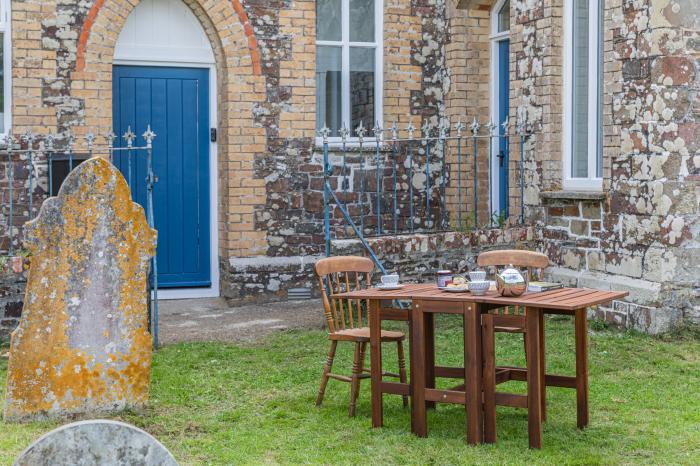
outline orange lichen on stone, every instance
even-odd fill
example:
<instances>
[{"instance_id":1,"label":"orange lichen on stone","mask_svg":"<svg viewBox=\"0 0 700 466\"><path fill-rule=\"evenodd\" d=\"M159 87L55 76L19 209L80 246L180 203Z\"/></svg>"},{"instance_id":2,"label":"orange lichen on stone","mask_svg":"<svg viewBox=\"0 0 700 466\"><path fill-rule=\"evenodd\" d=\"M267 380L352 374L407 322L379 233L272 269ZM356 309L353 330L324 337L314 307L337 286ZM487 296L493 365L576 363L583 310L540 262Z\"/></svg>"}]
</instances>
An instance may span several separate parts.
<instances>
[{"instance_id":1,"label":"orange lichen on stone","mask_svg":"<svg viewBox=\"0 0 700 466\"><path fill-rule=\"evenodd\" d=\"M26 225L27 246L33 254L21 323L12 335L5 406L5 420L16 421L109 411L141 406L147 401L151 361L151 341L147 324L147 278L150 258L155 254L156 232L149 227L142 208L132 201L130 190L120 172L106 160L96 157L78 166L64 182L58 196L45 201L38 218Z\"/></svg>"}]
</instances>

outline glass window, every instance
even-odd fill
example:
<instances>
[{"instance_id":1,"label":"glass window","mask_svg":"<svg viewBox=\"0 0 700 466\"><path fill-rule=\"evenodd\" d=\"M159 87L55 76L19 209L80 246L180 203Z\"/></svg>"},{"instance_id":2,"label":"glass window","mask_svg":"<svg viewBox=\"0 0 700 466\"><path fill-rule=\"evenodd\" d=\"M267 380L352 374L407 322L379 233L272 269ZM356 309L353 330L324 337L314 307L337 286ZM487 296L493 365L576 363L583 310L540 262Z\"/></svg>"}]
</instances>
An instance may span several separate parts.
<instances>
[{"instance_id":1,"label":"glass window","mask_svg":"<svg viewBox=\"0 0 700 466\"><path fill-rule=\"evenodd\" d=\"M339 137L340 129L344 126L351 130L353 136L361 121L367 129L372 127L377 120L381 120L381 78L376 71L381 69L381 8L382 2L378 0L318 0L316 9L317 43L316 83L317 87L317 130L326 125L331 131L331 137Z\"/></svg>"},{"instance_id":2,"label":"glass window","mask_svg":"<svg viewBox=\"0 0 700 466\"><path fill-rule=\"evenodd\" d=\"M498 14L498 32L502 32L510 30L510 1L506 1L499 11Z\"/></svg>"},{"instance_id":3,"label":"glass window","mask_svg":"<svg viewBox=\"0 0 700 466\"><path fill-rule=\"evenodd\" d=\"M567 80L569 94L565 100L564 116L566 128L564 154L566 158L564 183L565 188L582 189L599 186L602 173L602 115L603 77L602 0L593 1L585 0L568 0L568 22L566 48L567 59L570 65Z\"/></svg>"}]
</instances>

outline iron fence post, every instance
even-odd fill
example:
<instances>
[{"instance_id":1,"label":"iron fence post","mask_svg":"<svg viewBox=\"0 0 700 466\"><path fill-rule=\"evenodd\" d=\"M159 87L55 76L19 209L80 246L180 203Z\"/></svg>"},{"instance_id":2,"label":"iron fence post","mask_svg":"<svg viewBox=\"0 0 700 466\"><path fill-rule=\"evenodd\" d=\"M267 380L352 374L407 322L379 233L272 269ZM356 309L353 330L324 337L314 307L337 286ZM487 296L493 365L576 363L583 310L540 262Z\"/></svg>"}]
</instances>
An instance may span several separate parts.
<instances>
[{"instance_id":1,"label":"iron fence post","mask_svg":"<svg viewBox=\"0 0 700 466\"><path fill-rule=\"evenodd\" d=\"M319 131L319 135L322 137L323 147L323 182L324 220L324 229L325 251L326 258L330 256L331 248L330 223L329 201L329 174L330 166L329 159L328 138L330 131L328 127L326 125Z\"/></svg>"},{"instance_id":2,"label":"iron fence post","mask_svg":"<svg viewBox=\"0 0 700 466\"><path fill-rule=\"evenodd\" d=\"M382 197L382 185L383 177L381 159L381 149L383 130L379 122L378 121L373 129L376 142L376 165L375 169L376 173L376 194L377 234L381 236L382 232L381 205Z\"/></svg>"},{"instance_id":3,"label":"iron fence post","mask_svg":"<svg viewBox=\"0 0 700 466\"><path fill-rule=\"evenodd\" d=\"M462 162L461 145L462 133L465 127L460 118L455 128L457 133L457 156L458 170L457 174L458 190L458 218L459 228L462 228L462 201L461 178Z\"/></svg>"},{"instance_id":4,"label":"iron fence post","mask_svg":"<svg viewBox=\"0 0 700 466\"><path fill-rule=\"evenodd\" d=\"M147 175L146 179L147 195L147 220L150 227L155 229L153 201L153 194L154 186L157 180L153 172L152 155L152 146L153 140L156 136L149 125L143 135L146 142L146 157ZM158 278L157 253L151 258L152 269L151 273L152 293L152 303L153 303L151 320L152 328L153 346L156 350L159 346L159 339L158 324L159 320L158 309Z\"/></svg>"},{"instance_id":5,"label":"iron fence post","mask_svg":"<svg viewBox=\"0 0 700 466\"><path fill-rule=\"evenodd\" d=\"M429 126L427 120L423 128L423 135L425 139L426 143L426 165L425 172L426 178L425 182L426 204L426 211L425 224L427 228L430 221L430 138Z\"/></svg>"},{"instance_id":6,"label":"iron fence post","mask_svg":"<svg viewBox=\"0 0 700 466\"><path fill-rule=\"evenodd\" d=\"M471 125L471 129L473 136L473 183L474 213L473 211L474 223L473 227L474 229L478 228L478 193L477 186L478 188L477 179L478 170L477 165L477 138L480 127L480 125L475 115Z\"/></svg>"},{"instance_id":7,"label":"iron fence post","mask_svg":"<svg viewBox=\"0 0 700 466\"><path fill-rule=\"evenodd\" d=\"M447 137L445 125L443 123L440 128L439 135L442 153L441 162L441 172L440 201L439 208L440 206L440 215L438 224L440 230L446 229L444 224L446 216L445 214L446 206L446 179L447 175L446 168L446 137Z\"/></svg>"},{"instance_id":8,"label":"iron fence post","mask_svg":"<svg viewBox=\"0 0 700 466\"><path fill-rule=\"evenodd\" d=\"M393 228L394 234L398 234L397 199L397 145L398 129L395 121L391 126L392 138L392 149L393 171Z\"/></svg>"},{"instance_id":9,"label":"iron fence post","mask_svg":"<svg viewBox=\"0 0 700 466\"><path fill-rule=\"evenodd\" d=\"M27 130L22 138L27 144L28 172L28 187L29 191L28 196L28 218L30 221L33 217L33 195L34 187L33 189L34 167L33 146L35 138L31 130Z\"/></svg>"},{"instance_id":10,"label":"iron fence post","mask_svg":"<svg viewBox=\"0 0 700 466\"><path fill-rule=\"evenodd\" d=\"M410 121L407 130L409 139L407 143L408 156L409 160L409 208L410 230L413 234L415 226L413 196L413 147L411 143L414 137L415 127Z\"/></svg>"},{"instance_id":11,"label":"iron fence post","mask_svg":"<svg viewBox=\"0 0 700 466\"><path fill-rule=\"evenodd\" d=\"M9 210L8 225L9 239L8 254L12 257L14 250L14 210L13 206L14 202L14 171L13 148L15 140L12 134L12 129L10 128L6 137L5 140L7 147L8 161L8 165L9 199Z\"/></svg>"},{"instance_id":12,"label":"iron fence post","mask_svg":"<svg viewBox=\"0 0 700 466\"><path fill-rule=\"evenodd\" d=\"M520 201L521 204L520 209L520 223L524 224L525 211L524 198L524 160L525 150L524 146L525 142L525 135L523 127L519 126L518 130L519 134L520 144Z\"/></svg>"},{"instance_id":13,"label":"iron fence post","mask_svg":"<svg viewBox=\"0 0 700 466\"><path fill-rule=\"evenodd\" d=\"M356 129L356 134L358 138L360 162L360 197L359 201L360 223L360 231L364 234L365 189L365 164L363 148L364 138L366 131L361 120L359 125Z\"/></svg>"},{"instance_id":14,"label":"iron fence post","mask_svg":"<svg viewBox=\"0 0 700 466\"><path fill-rule=\"evenodd\" d=\"M133 142L136 137L132 130L131 126L129 124L127 131L123 136L123 137L127 143L127 172L128 170L127 176L128 184L131 188L132 184L132 154Z\"/></svg>"},{"instance_id":15,"label":"iron fence post","mask_svg":"<svg viewBox=\"0 0 700 466\"><path fill-rule=\"evenodd\" d=\"M45 148L47 152L48 177L49 179L49 196L53 196L53 167L52 167L54 152L54 141L55 139L52 133L49 133L45 139Z\"/></svg>"}]
</instances>

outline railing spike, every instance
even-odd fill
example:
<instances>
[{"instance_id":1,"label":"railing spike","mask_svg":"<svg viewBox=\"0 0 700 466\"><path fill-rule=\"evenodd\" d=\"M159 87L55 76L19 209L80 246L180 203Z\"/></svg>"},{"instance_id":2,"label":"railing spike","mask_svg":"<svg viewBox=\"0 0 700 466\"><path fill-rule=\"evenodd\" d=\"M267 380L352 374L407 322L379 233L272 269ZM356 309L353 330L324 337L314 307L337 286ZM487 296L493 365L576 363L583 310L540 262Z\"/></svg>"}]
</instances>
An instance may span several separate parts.
<instances>
[{"instance_id":1,"label":"railing spike","mask_svg":"<svg viewBox=\"0 0 700 466\"><path fill-rule=\"evenodd\" d=\"M345 143L350 133L350 131L346 125L345 126L345 122L339 131L339 133L341 137L342 142Z\"/></svg>"},{"instance_id":2,"label":"railing spike","mask_svg":"<svg viewBox=\"0 0 700 466\"><path fill-rule=\"evenodd\" d=\"M355 131L360 143L361 145L363 141L366 134L366 127L365 129L362 119Z\"/></svg>"},{"instance_id":3,"label":"railing spike","mask_svg":"<svg viewBox=\"0 0 700 466\"><path fill-rule=\"evenodd\" d=\"M466 127L462 122L460 117L460 120L459 118L458 122L455 127L457 134L457 136L461 138L462 134L462 133Z\"/></svg>"},{"instance_id":4,"label":"railing spike","mask_svg":"<svg viewBox=\"0 0 700 466\"><path fill-rule=\"evenodd\" d=\"M49 151L53 151L54 147L55 137L52 132L49 132L45 138L46 146L46 150Z\"/></svg>"},{"instance_id":5,"label":"railing spike","mask_svg":"<svg viewBox=\"0 0 700 466\"><path fill-rule=\"evenodd\" d=\"M152 130L150 124L149 124L146 131L144 132L142 136L146 142L147 148L151 148L152 146L153 140L157 137L156 133Z\"/></svg>"},{"instance_id":6,"label":"railing spike","mask_svg":"<svg viewBox=\"0 0 700 466\"><path fill-rule=\"evenodd\" d=\"M34 142L36 138L31 129L28 129L22 136L22 140L27 143L30 149L33 147L33 142Z\"/></svg>"},{"instance_id":7,"label":"railing spike","mask_svg":"<svg viewBox=\"0 0 700 466\"><path fill-rule=\"evenodd\" d=\"M108 146L110 149L113 148L114 141L116 138L117 137L113 130L110 130L105 136L106 141L107 139Z\"/></svg>"},{"instance_id":8,"label":"railing spike","mask_svg":"<svg viewBox=\"0 0 700 466\"><path fill-rule=\"evenodd\" d=\"M88 132L85 136L84 138L86 142L88 151L92 151L95 139L96 138L94 133L90 132Z\"/></svg>"},{"instance_id":9,"label":"railing spike","mask_svg":"<svg viewBox=\"0 0 700 466\"><path fill-rule=\"evenodd\" d=\"M377 143L381 143L383 139L383 136L384 130L381 125L381 124L378 120L375 124L374 128L372 130L375 136Z\"/></svg>"},{"instance_id":10,"label":"railing spike","mask_svg":"<svg viewBox=\"0 0 700 466\"><path fill-rule=\"evenodd\" d=\"M324 123L324 126L320 129L318 131L319 136L322 138L322 141L325 145L328 141L328 138L331 132L331 130Z\"/></svg>"},{"instance_id":11,"label":"railing spike","mask_svg":"<svg viewBox=\"0 0 700 466\"><path fill-rule=\"evenodd\" d=\"M414 135L416 128L413 123L412 120L409 120L409 123L407 128L408 136L409 139L414 139Z\"/></svg>"},{"instance_id":12,"label":"railing spike","mask_svg":"<svg viewBox=\"0 0 700 466\"><path fill-rule=\"evenodd\" d=\"M129 148L133 147L133 143L136 137L136 136L132 130L130 124L126 132L123 136L127 143L127 147Z\"/></svg>"},{"instance_id":13,"label":"railing spike","mask_svg":"<svg viewBox=\"0 0 700 466\"><path fill-rule=\"evenodd\" d=\"M509 131L509 118L507 115L506 117L501 125L501 126L505 132L503 133L507 135Z\"/></svg>"},{"instance_id":14,"label":"railing spike","mask_svg":"<svg viewBox=\"0 0 700 466\"><path fill-rule=\"evenodd\" d=\"M470 127L473 134L474 135L476 136L478 133L481 127L481 126L476 116L474 116L472 123Z\"/></svg>"},{"instance_id":15,"label":"railing spike","mask_svg":"<svg viewBox=\"0 0 700 466\"><path fill-rule=\"evenodd\" d=\"M394 140L398 139L398 127L396 121L394 120L391 127L392 139Z\"/></svg>"}]
</instances>

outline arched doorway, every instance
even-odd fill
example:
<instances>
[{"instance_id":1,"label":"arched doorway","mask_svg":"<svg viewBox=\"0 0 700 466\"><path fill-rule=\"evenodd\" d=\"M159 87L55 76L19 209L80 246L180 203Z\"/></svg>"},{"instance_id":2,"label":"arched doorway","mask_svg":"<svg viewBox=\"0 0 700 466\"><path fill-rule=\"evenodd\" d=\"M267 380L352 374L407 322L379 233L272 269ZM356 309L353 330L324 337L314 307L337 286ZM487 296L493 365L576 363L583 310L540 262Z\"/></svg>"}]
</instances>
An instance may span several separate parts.
<instances>
[{"instance_id":1,"label":"arched doorway","mask_svg":"<svg viewBox=\"0 0 700 466\"><path fill-rule=\"evenodd\" d=\"M124 134L129 127L139 135L149 123L157 134L153 154L154 173L159 178L154 191L155 226L159 233L158 257L159 269L159 284L164 290L161 295L165 298L219 296L219 277L217 255L216 197L217 193L216 152L216 79L214 55L207 36L195 15L181 0L143 0L130 14L119 36L114 53L112 103L114 132L118 135ZM114 162L131 181L134 198L141 203L145 203L145 161L132 159L130 164L127 153L119 153Z\"/></svg>"}]
</instances>

